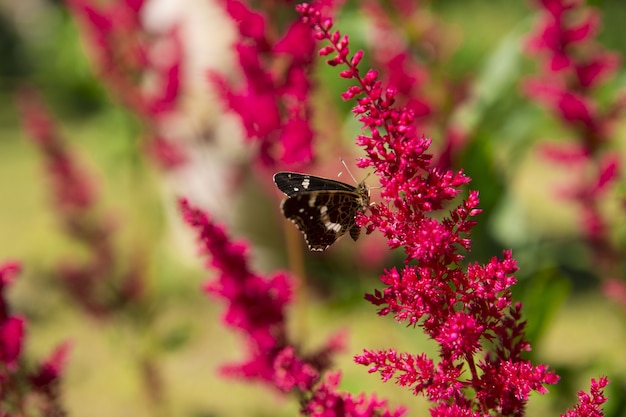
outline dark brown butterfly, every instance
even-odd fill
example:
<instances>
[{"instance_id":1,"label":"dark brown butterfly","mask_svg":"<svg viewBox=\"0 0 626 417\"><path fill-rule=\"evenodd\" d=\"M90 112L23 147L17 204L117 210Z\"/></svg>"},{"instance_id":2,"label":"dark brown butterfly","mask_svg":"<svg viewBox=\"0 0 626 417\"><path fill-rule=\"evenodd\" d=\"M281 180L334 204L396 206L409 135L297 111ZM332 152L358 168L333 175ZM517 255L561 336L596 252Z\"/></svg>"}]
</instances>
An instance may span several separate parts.
<instances>
[{"instance_id":1,"label":"dark brown butterfly","mask_svg":"<svg viewBox=\"0 0 626 417\"><path fill-rule=\"evenodd\" d=\"M285 217L294 223L303 234L310 251L324 251L340 237L349 231L351 238L356 241L360 233L360 227L356 225L355 218L358 211L363 212L369 205L370 196L369 191L364 182L359 183L356 187L342 182L306 174L290 172L277 172L273 178L278 188L288 196L281 202L281 209Z\"/></svg>"}]
</instances>

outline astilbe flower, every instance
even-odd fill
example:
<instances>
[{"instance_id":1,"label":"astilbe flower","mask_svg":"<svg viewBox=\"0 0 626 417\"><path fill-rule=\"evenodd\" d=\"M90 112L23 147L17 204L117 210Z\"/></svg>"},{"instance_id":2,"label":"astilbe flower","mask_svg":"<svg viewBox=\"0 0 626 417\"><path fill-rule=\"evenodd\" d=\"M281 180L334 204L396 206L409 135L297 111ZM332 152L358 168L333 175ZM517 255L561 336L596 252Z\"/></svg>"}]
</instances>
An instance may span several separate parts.
<instances>
[{"instance_id":1,"label":"astilbe flower","mask_svg":"<svg viewBox=\"0 0 626 417\"><path fill-rule=\"evenodd\" d=\"M429 70L425 62L428 58L420 60L414 56L423 52L421 48L428 49L425 45L430 42L432 37L425 33L431 28L425 15L424 5L413 1L396 0L387 2L381 2L374 0L368 0L360 3L361 7L372 21L374 32L370 48L375 63L381 69L383 85L396 89L396 100L412 110L415 118L419 122L433 114L433 105L432 100L424 91L424 87L431 81ZM409 34L401 29L408 26L418 34ZM416 38L421 39L421 44L412 41ZM411 22L405 26L400 22Z\"/></svg>"},{"instance_id":2,"label":"astilbe flower","mask_svg":"<svg viewBox=\"0 0 626 417\"><path fill-rule=\"evenodd\" d=\"M147 2L143 0L115 0L103 6L92 0L66 0L69 9L79 24L83 37L92 56L97 73L108 88L119 100L140 118L146 130L146 145L148 153L164 168L174 168L185 162L185 155L180 147L176 146L175 139L168 137L160 127L161 120L176 111L177 100L181 90L183 58L183 48L177 28L173 27L168 33L159 37L145 29L141 17L142 9ZM150 85L146 84L150 77ZM158 48L158 57L155 52Z\"/></svg>"},{"instance_id":3,"label":"astilbe flower","mask_svg":"<svg viewBox=\"0 0 626 417\"><path fill-rule=\"evenodd\" d=\"M602 390L608 385L608 380L606 377L602 377L598 380L594 379L591 380L590 394L588 394L583 391L578 391L578 404L575 405L573 409L568 410L566 413L561 415L561 417L600 417L604 415L601 406L607 400Z\"/></svg>"},{"instance_id":4,"label":"astilbe flower","mask_svg":"<svg viewBox=\"0 0 626 417\"><path fill-rule=\"evenodd\" d=\"M60 264L55 273L60 278L65 289L75 302L91 315L100 318L111 315L116 310L139 300L144 293L144 277L138 262L133 262L127 271L116 277L121 269L116 264L116 255L112 240L113 225L99 213L97 207L97 194L91 177L77 161L64 139L57 130L54 123L36 91L30 88L23 88L17 98L22 117L22 123L27 133L42 155L48 180L51 184L51 194L56 212L67 234L86 248L89 254L88 261L65 261Z\"/></svg>"},{"instance_id":5,"label":"astilbe flower","mask_svg":"<svg viewBox=\"0 0 626 417\"><path fill-rule=\"evenodd\" d=\"M277 356L286 346L284 311L291 294L287 276L281 272L267 280L251 271L247 265L246 246L241 243L232 243L222 228L212 223L205 213L189 205L186 200L181 200L180 205L185 221L197 231L203 254L209 258L208 265L219 273L216 281L208 282L203 289L208 293L223 298L230 303L224 317L225 324L241 330L249 339L247 343L250 357L247 363L225 367L225 373L267 381L272 381L274 373L274 361Z\"/></svg>"},{"instance_id":6,"label":"astilbe flower","mask_svg":"<svg viewBox=\"0 0 626 417\"><path fill-rule=\"evenodd\" d=\"M247 138L256 142L261 163L272 166L278 162L291 165L309 163L313 157L310 95L311 85L310 75L314 56L314 43L309 30L298 18L296 14L286 18L287 22L280 21L281 15L271 2L260 2L259 6L265 10L255 11L244 2L235 0L220 0L226 11L236 24L239 34L235 48L242 79L237 82L213 71L209 75L211 82L216 86L228 108L239 115L245 128Z\"/></svg>"},{"instance_id":7,"label":"astilbe flower","mask_svg":"<svg viewBox=\"0 0 626 417\"><path fill-rule=\"evenodd\" d=\"M360 215L356 221L370 232L378 230L385 235L391 248L403 248L406 254L404 269L388 269L380 278L387 287L365 297L378 307L380 315L393 314L397 321L422 328L425 333L439 344L438 362L422 354L399 353L392 349L385 351L366 350L355 358L355 362L368 366L370 372L379 372L385 381L395 377L396 383L426 397L434 403L430 414L440 416L522 415L530 392L546 393L545 384L555 384L559 378L544 365L534 365L523 357L523 352L531 350L525 336L520 303L512 303L510 287L516 282L513 275L518 268L510 251L504 251L502 259L493 258L485 265L471 264L464 271L462 250L471 250L469 233L475 223L473 217L480 213L478 193L473 191L446 217L434 216L462 192L459 188L471 180L461 172L442 171L432 164L432 157L427 151L431 141L415 134L413 110L394 106L394 89L383 90L377 72L370 69L364 76L358 67L364 52L358 51L351 56L348 37L333 29L332 19L323 16L314 5L302 4L296 8L314 29L316 38L330 43L320 50L320 55L329 56L328 65L346 67L339 75L356 83L343 94L344 99L354 99L357 103L353 111L368 132L357 137L357 143L364 148L367 156L358 162L361 167L373 167L380 180L382 201L371 206L369 215Z\"/></svg>"},{"instance_id":8,"label":"astilbe flower","mask_svg":"<svg viewBox=\"0 0 626 417\"><path fill-rule=\"evenodd\" d=\"M471 134L468 127L456 121L454 115L463 105L467 106L467 100L470 96L466 80L455 80L442 69L446 67L442 61L450 54L450 46L446 44L445 28L442 22L437 19L424 2L397 0L383 2L376 0L367 0L358 3L369 18L374 29L371 33L368 48L372 55L373 64L379 69L383 87L395 89L395 102L412 110L415 124L422 131L436 131L441 132L443 144L437 162L441 169L449 169L465 146Z\"/></svg>"},{"instance_id":9,"label":"astilbe flower","mask_svg":"<svg viewBox=\"0 0 626 417\"><path fill-rule=\"evenodd\" d=\"M11 314L6 297L6 289L13 283L22 266L16 261L6 261L0 264L0 415L4 417L29 415L36 412L46 416L61 416L65 415L61 402L60 384L63 371L69 352L70 346L67 342L59 345L47 359L35 365L28 365L23 355L25 348L26 339L24 334L27 322L23 316ZM38 409L34 410L35 404Z\"/></svg>"},{"instance_id":10,"label":"astilbe flower","mask_svg":"<svg viewBox=\"0 0 626 417\"><path fill-rule=\"evenodd\" d=\"M610 222L602 212L602 202L621 177L621 161L611 141L615 134L614 123L626 106L626 95L621 91L604 104L596 98L598 89L615 74L621 59L616 53L606 51L595 39L600 23L600 17L596 10L578 1L554 0L535 1L540 12L539 22L528 41L528 53L537 58L541 66L540 74L525 80L523 90L529 98L545 106L571 133L572 139L566 143L542 146L543 154L549 159L566 167L571 174L571 180L560 194L564 198L576 202L580 208L582 230L593 253L601 275L610 276L621 270L622 251L614 247L609 236Z\"/></svg>"},{"instance_id":11,"label":"astilbe flower","mask_svg":"<svg viewBox=\"0 0 626 417\"><path fill-rule=\"evenodd\" d=\"M223 318L225 324L240 331L245 337L248 357L241 363L224 366L221 371L228 376L263 382L279 391L296 395L302 406L302 415L318 417L348 416L359 417L399 417L405 412L401 409L390 411L385 401L375 397L355 396L337 391L340 375L332 372L323 378L322 373L329 369L331 357L342 345L336 338L313 354L303 355L289 339L286 329L286 310L291 299L291 278L284 273L277 273L269 277L264 277L254 272L248 265L247 247L244 243L232 242L222 227L218 226L203 212L182 199L179 203L185 221L196 230L203 254L208 258L206 265L217 272L217 277L205 284L204 291L227 302L227 308Z\"/></svg>"}]
</instances>

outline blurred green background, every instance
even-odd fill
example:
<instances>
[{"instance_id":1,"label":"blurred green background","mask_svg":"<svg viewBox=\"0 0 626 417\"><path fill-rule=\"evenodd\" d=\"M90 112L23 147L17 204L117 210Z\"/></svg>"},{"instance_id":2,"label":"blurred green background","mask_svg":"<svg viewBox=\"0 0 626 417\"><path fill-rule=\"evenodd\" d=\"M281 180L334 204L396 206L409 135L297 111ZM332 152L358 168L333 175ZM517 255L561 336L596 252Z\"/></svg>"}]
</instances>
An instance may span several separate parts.
<instances>
[{"instance_id":1,"label":"blurred green background","mask_svg":"<svg viewBox=\"0 0 626 417\"><path fill-rule=\"evenodd\" d=\"M0 117L0 259L18 259L26 269L9 292L12 308L29 318L27 349L30 357L41 358L63 339L74 344L64 380L64 400L70 415L146 416L155 414L143 392L136 359L147 353L158 359L170 415L201 416L272 416L297 414L298 404L254 384L224 380L218 374L218 366L239 358L240 339L220 324L221 302L205 297L200 288L207 276L193 250L171 237L172 197L163 191L164 175L143 156L140 144L141 128L137 120L110 97L94 75L72 19L60 2L39 0L0 1L0 11ZM467 259L483 262L511 247L520 264L515 297L524 302L534 360L556 368L563 380L548 395L531 397L528 415L556 415L575 403L575 391L588 388L588 378L609 374L607 416L626 415L626 357L625 310L602 297L593 261L581 241L577 207L555 197L555 188L569 178L569 173L542 160L534 149L539 141L569 136L547 112L520 96L518 80L536 70L520 50L524 34L531 30L534 14L530 1L446 1L430 5L456 48L445 68L451 79L468 77L487 99L466 116L477 132L459 163L473 179L471 187L480 191L484 211L473 234L474 246ZM24 137L14 103L14 91L25 82L41 89L66 141L91 175L99 193L102 214L116 223L115 245L121 255L139 250L145 257L150 276L150 301L155 319L139 335L133 325L94 322L69 302L49 273L60 260L80 257L82 249L64 234L51 203L50 189L38 150ZM344 390L373 393L409 407L412 415L426 414L427 403L390 383L384 384L350 359L364 348L436 353L436 346L417 331L376 316L374 307L362 300L363 293L381 287L376 279L383 266L398 264L400 257L389 257L378 269L358 268L360 261L345 238L331 254L319 256L305 254L309 283L305 306L296 307L290 325L305 347L312 348L339 329L349 330L349 343L335 366L342 371ZM271 232L281 228L276 194L256 191L252 170L243 172L249 176L235 193L239 196L236 236L256 243L252 250L263 273L287 266L282 233ZM606 48L626 57L626 38L623 34L626 4L617 0L592 2L603 14L599 39ZM614 215L613 238L618 246L626 249L624 211L619 205L623 185L607 200L607 212ZM359 45L367 32L362 16L349 6L336 25ZM608 97L625 85L623 68L601 93ZM340 85L335 69L320 66L320 79L332 87ZM613 144L624 156L624 123L620 123ZM337 95L337 106L348 120L349 104L341 104ZM346 127L348 145L359 128ZM437 145L438 132L425 132Z\"/></svg>"}]
</instances>

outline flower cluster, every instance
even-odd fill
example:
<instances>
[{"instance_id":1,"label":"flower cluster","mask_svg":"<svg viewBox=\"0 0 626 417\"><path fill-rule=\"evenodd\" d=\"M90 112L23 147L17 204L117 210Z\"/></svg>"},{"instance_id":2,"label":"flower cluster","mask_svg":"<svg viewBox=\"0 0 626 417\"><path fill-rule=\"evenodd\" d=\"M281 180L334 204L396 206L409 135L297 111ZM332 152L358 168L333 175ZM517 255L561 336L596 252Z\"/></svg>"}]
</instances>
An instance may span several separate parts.
<instances>
[{"instance_id":1,"label":"flower cluster","mask_svg":"<svg viewBox=\"0 0 626 417\"><path fill-rule=\"evenodd\" d=\"M557 0L555 1L537 1L541 14L538 26L528 41L528 50L530 54L538 56L542 64L541 74L527 79L523 85L525 93L532 99L546 106L572 133L576 141L561 145L545 146L544 154L553 161L572 168L570 172L580 172L580 178L573 178L565 197L578 202L582 208L584 232L592 245L604 246L608 227L600 212L599 202L619 177L621 164L617 156L607 149L613 135L613 122L626 106L626 96L617 97L610 103L602 105L594 96L597 90L618 68L620 60L618 55L605 50L593 40L599 26L599 15L591 8L580 2ZM597 248L602 252L609 248Z\"/></svg>"},{"instance_id":2,"label":"flower cluster","mask_svg":"<svg viewBox=\"0 0 626 417\"><path fill-rule=\"evenodd\" d=\"M313 159L310 96L311 85L310 76L314 53L314 41L307 26L300 22L295 13L287 26L279 21L279 13L267 6L267 13L254 11L243 2L235 0L221 0L227 12L236 24L239 32L239 38L235 47L243 79L238 83L214 72L210 74L211 81L216 85L228 107L240 116L248 138L257 141L260 160L267 165L272 165L279 161L289 165L309 163ZM287 27L280 37L274 34L279 27Z\"/></svg>"},{"instance_id":3,"label":"flower cluster","mask_svg":"<svg viewBox=\"0 0 626 417\"><path fill-rule=\"evenodd\" d=\"M356 362L370 367L370 372L379 372L384 381L396 377L397 384L409 388L416 394L423 394L434 403L430 413L437 416L468 415L522 415L530 392L546 393L545 384L555 384L559 378L544 365L535 365L522 357L531 348L525 337L520 303L512 303L511 287L515 282L516 262L510 251L504 251L502 259L492 258L486 265L472 264L464 270L462 252L471 248L469 233L476 222L472 218L480 213L478 193L473 191L445 217L438 213L460 194L460 188L470 181L462 172L443 171L434 166L428 150L431 141L417 135L414 126L415 115L410 108L397 107L394 102L396 92L392 88L384 89L376 71L370 70L363 75L358 68L364 54L361 50L351 55L348 37L333 29L332 19L323 16L314 5L302 4L297 7L305 21L313 27L316 37L329 43L320 50L320 55L329 56L328 65L346 67L339 75L356 83L343 94L344 99L354 99L357 103L353 111L368 132L357 137L357 143L364 148L367 156L359 161L360 167L373 167L382 187L380 202L370 207L370 215L360 215L357 221L369 231L378 230L384 234L391 248L403 248L406 254L404 269L388 269L381 278L386 288L365 297L378 307L380 315L393 314L397 321L422 328L425 333L439 344L438 362L426 355L366 350L355 358Z\"/></svg>"},{"instance_id":4,"label":"flower cluster","mask_svg":"<svg viewBox=\"0 0 626 417\"><path fill-rule=\"evenodd\" d=\"M373 1L362 1L362 6L368 17L370 17L376 33L371 46L373 56L376 64L381 70L384 85L388 85L397 91L397 101L413 111L415 117L418 121L433 114L433 103L423 90L429 81L430 74L424 63L414 58L410 51L423 45L408 44L412 39L406 39L400 31L401 26L398 22L406 20L410 22L412 29L420 33L414 36L428 38L425 32L431 29L420 14L424 11L424 7L415 2L399 0L384 3Z\"/></svg>"},{"instance_id":5,"label":"flower cluster","mask_svg":"<svg viewBox=\"0 0 626 417\"><path fill-rule=\"evenodd\" d=\"M170 138L166 138L159 128L159 121L175 110L181 87L182 59L183 54L182 47L176 26L166 35L165 40L157 39L144 28L140 16L146 0L116 0L104 6L99 6L92 0L66 0L70 10L80 25L93 57L96 68L102 80L124 105L137 114L148 131L147 138L147 149L157 162L167 169L178 166L186 160L183 153ZM153 79L149 89L146 85L149 77ZM157 58L152 50L157 48L160 53ZM164 48L163 41L169 46Z\"/></svg>"},{"instance_id":6,"label":"flower cluster","mask_svg":"<svg viewBox=\"0 0 626 417\"><path fill-rule=\"evenodd\" d=\"M468 105L470 96L465 79L455 80L445 69L444 61L452 52L455 47L447 43L445 23L439 20L425 4L413 1L395 0L384 2L373 0L367 0L360 3L374 29L369 45L374 65L379 68L382 85L395 90L396 105L400 105L412 110L415 123L421 131L440 132L442 145L437 164L444 169L448 169L464 148L471 133L470 127L457 121L454 115L461 107Z\"/></svg>"},{"instance_id":7,"label":"flower cluster","mask_svg":"<svg viewBox=\"0 0 626 417\"><path fill-rule=\"evenodd\" d=\"M331 356L342 347L338 339L331 340L325 347L312 354L302 355L290 340L286 332L285 314L291 295L290 278L282 272L267 278L259 275L249 269L245 244L232 242L222 227L213 223L206 213L192 206L185 200L180 200L180 206L184 219L197 232L203 254L208 257L207 266L216 271L218 278L207 283L204 288L207 293L225 300L229 304L223 318L226 325L239 330L246 338L248 357L244 362L223 367L222 371L225 375L260 381L282 392L295 394L302 405L302 414L319 417L347 416L362 417L376 416L399 417L405 412L401 409L393 411L388 410L386 402L375 397L355 396L337 391L339 373L332 373L323 378L322 373L329 369Z\"/></svg>"},{"instance_id":8,"label":"flower cluster","mask_svg":"<svg viewBox=\"0 0 626 417\"><path fill-rule=\"evenodd\" d=\"M286 343L285 324L285 309L291 293L287 275L279 273L267 280L251 271L248 267L246 257L246 246L241 243L232 243L222 228L212 223L206 214L198 209L191 207L186 200L181 200L180 205L185 221L197 231L202 247L203 255L209 257L208 266L216 270L219 274L215 282L208 282L205 287L205 292L228 300L230 304L224 316L224 321L227 325L239 329L249 337L248 343L250 359L244 364L230 366L224 370L229 374L235 374L248 378L268 381L273 379L275 359Z\"/></svg>"},{"instance_id":9,"label":"flower cluster","mask_svg":"<svg viewBox=\"0 0 626 417\"><path fill-rule=\"evenodd\" d=\"M116 309L138 300L143 292L143 275L137 263L112 286L113 277L117 270L112 235L112 225L97 212L97 196L88 174L77 162L65 141L60 135L46 109L37 93L31 89L23 89L18 97L24 127L43 156L48 178L52 185L52 194L57 213L67 233L89 250L90 258L87 262L63 262L55 273L61 278L66 290L78 305L95 317L102 317L110 314ZM112 293L111 289L119 285Z\"/></svg>"},{"instance_id":10,"label":"flower cluster","mask_svg":"<svg viewBox=\"0 0 626 417\"><path fill-rule=\"evenodd\" d=\"M16 415L30 415L32 404L38 404L40 415L53 416L65 415L61 402L60 393L60 384L63 370L69 351L70 345L66 343L59 345L46 360L40 363L33 369L28 369L23 356L25 348L25 335L26 319L18 315L11 315L6 298L6 289L10 286L21 269L21 265L16 262L6 261L0 264L0 403L2 410L0 414L4 416Z\"/></svg>"},{"instance_id":11,"label":"flower cluster","mask_svg":"<svg viewBox=\"0 0 626 417\"><path fill-rule=\"evenodd\" d=\"M607 103L598 99L598 90L617 72L621 58L615 53L607 51L594 40L600 24L598 12L582 3L559 0L537 2L540 13L539 23L528 41L528 53L537 57L542 65L541 74L526 79L523 88L528 97L547 107L572 135L572 140L562 143L542 146L544 156L568 169L572 178L560 193L563 198L575 202L580 209L582 231L594 259L594 268L603 280L605 294L620 303L624 302L619 289L624 287L624 283L617 285L614 277L621 275L621 266L624 255L623 249L616 246L611 235L611 219L603 213L603 202L620 180L622 162L613 141L615 120L626 109L626 95L622 93L615 94Z\"/></svg>"},{"instance_id":12,"label":"flower cluster","mask_svg":"<svg viewBox=\"0 0 626 417\"><path fill-rule=\"evenodd\" d=\"M562 417L602 417L604 414L600 406L606 402L606 398L603 393L603 389L608 385L608 380L605 376L598 380L594 379L591 380L590 394L588 394L583 391L578 391L578 404L575 405L573 409L567 411Z\"/></svg>"}]
</instances>

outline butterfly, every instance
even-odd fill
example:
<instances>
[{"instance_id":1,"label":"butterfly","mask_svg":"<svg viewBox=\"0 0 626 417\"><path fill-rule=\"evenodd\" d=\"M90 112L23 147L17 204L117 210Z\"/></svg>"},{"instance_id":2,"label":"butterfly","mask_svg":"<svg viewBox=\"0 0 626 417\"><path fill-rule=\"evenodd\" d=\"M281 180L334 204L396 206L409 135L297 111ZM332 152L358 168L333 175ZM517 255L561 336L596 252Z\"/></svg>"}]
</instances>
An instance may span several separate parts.
<instances>
[{"instance_id":1,"label":"butterfly","mask_svg":"<svg viewBox=\"0 0 626 417\"><path fill-rule=\"evenodd\" d=\"M281 202L281 209L284 216L293 223L303 234L310 251L324 251L340 237L349 231L351 238L356 241L360 234L360 227L356 224L355 217L358 212L363 212L369 205L370 197L369 190L364 181L355 186L341 182L311 175L291 172L279 172L274 175L273 179L278 188L288 196Z\"/></svg>"}]
</instances>

